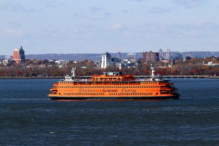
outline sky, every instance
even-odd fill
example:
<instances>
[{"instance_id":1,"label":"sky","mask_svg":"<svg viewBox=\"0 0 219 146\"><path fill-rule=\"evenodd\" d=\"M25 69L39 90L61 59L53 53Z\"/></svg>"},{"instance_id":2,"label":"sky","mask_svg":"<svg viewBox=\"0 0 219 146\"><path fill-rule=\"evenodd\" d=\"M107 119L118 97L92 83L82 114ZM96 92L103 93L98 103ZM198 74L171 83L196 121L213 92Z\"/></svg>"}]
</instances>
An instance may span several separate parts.
<instances>
[{"instance_id":1,"label":"sky","mask_svg":"<svg viewBox=\"0 0 219 146\"><path fill-rule=\"evenodd\" d=\"M172 51L184 52L187 51L219 51L219 0L0 0L0 55L12 55L14 49L22 46L26 54L45 54L52 53L59 54L82 53L129 52L129 53L151 51L158 52L160 48L165 52L168 48Z\"/></svg>"}]
</instances>

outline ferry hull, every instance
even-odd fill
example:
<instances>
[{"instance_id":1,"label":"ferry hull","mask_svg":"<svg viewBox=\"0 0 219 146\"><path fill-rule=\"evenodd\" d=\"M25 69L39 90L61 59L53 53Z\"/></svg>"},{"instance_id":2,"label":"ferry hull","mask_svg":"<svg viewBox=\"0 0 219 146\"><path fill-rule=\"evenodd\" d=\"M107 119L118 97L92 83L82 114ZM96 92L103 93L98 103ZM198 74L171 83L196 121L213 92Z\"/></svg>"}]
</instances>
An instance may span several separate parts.
<instances>
[{"instance_id":1,"label":"ferry hull","mask_svg":"<svg viewBox=\"0 0 219 146\"><path fill-rule=\"evenodd\" d=\"M162 100L175 99L179 99L180 94L179 96L179 94L176 94L172 96L155 96L139 97L75 97L59 96L50 96L50 99L53 100Z\"/></svg>"}]
</instances>

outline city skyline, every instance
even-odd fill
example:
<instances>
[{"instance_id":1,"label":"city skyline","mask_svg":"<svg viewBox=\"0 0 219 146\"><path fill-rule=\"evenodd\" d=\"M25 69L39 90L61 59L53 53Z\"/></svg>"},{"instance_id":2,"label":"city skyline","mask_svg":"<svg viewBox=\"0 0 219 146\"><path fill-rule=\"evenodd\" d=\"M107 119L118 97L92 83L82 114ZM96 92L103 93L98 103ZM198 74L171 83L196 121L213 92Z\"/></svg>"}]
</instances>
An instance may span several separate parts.
<instances>
[{"instance_id":1,"label":"city skyline","mask_svg":"<svg viewBox=\"0 0 219 146\"><path fill-rule=\"evenodd\" d=\"M85 0L81 1L77 0L73 1L68 0L62 1L55 0L41 1L35 1L23 0L19 1L7 0L0 1L0 16L1 20L0 31L0 55L11 55L13 50L18 46L24 46L26 54L67 53L93 53L116 52L133 52L158 51L161 47L164 52L169 48L173 51L177 51L181 52L188 51L218 51L217 46L219 46L218 37L219 27L219 21L217 15L219 11L219 2L215 0L130 0L110 1L104 0L100 1L96 0Z\"/></svg>"}]
</instances>

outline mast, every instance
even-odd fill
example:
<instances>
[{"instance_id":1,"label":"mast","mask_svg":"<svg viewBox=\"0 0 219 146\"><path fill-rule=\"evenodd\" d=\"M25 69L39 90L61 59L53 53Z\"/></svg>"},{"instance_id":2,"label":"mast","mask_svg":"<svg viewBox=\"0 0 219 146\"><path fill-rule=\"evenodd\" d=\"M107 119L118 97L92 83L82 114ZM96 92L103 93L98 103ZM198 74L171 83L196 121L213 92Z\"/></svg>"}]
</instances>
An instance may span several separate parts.
<instances>
[{"instance_id":1,"label":"mast","mask_svg":"<svg viewBox=\"0 0 219 146\"><path fill-rule=\"evenodd\" d=\"M155 74L155 69L152 65L151 63L151 72L152 70L151 77L151 81L162 81L162 77L159 75L161 74L159 74L155 76L154 72Z\"/></svg>"},{"instance_id":2,"label":"mast","mask_svg":"<svg viewBox=\"0 0 219 146\"><path fill-rule=\"evenodd\" d=\"M76 75L76 71L75 73L76 69L76 67L72 67L71 74L72 72L72 78L75 79Z\"/></svg>"},{"instance_id":3,"label":"mast","mask_svg":"<svg viewBox=\"0 0 219 146\"><path fill-rule=\"evenodd\" d=\"M155 76L155 74L154 76L155 70L154 68L151 63L151 72L152 70L151 77L152 82L153 81Z\"/></svg>"}]
</instances>

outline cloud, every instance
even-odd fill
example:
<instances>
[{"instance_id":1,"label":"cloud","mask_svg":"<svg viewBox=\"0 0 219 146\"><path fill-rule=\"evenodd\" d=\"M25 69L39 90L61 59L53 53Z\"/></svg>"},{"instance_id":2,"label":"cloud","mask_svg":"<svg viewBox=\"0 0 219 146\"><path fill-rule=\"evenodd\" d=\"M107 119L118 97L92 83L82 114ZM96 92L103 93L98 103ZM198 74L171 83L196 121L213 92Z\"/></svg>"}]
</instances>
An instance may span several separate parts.
<instances>
[{"instance_id":1,"label":"cloud","mask_svg":"<svg viewBox=\"0 0 219 146\"><path fill-rule=\"evenodd\" d=\"M51 38L60 38L61 36L61 35L59 31L55 29L50 28L48 29L44 29L42 35L43 36Z\"/></svg>"},{"instance_id":2,"label":"cloud","mask_svg":"<svg viewBox=\"0 0 219 146\"><path fill-rule=\"evenodd\" d=\"M95 12L101 11L104 9L100 7L92 6L94 7L90 7L91 12L92 11L97 11Z\"/></svg>"},{"instance_id":3,"label":"cloud","mask_svg":"<svg viewBox=\"0 0 219 146\"><path fill-rule=\"evenodd\" d=\"M185 36L196 37L201 35L201 32L197 30L191 30L187 31L181 33Z\"/></svg>"},{"instance_id":4,"label":"cloud","mask_svg":"<svg viewBox=\"0 0 219 146\"><path fill-rule=\"evenodd\" d=\"M39 12L41 11L33 8L25 8L22 6L18 4L4 4L6 5L1 5L0 7L0 11L8 11L17 12L30 13Z\"/></svg>"},{"instance_id":5,"label":"cloud","mask_svg":"<svg viewBox=\"0 0 219 146\"><path fill-rule=\"evenodd\" d=\"M167 8L167 9L159 7L155 7L147 12L152 13L158 13L156 14L166 13L170 12L174 10L174 8Z\"/></svg>"},{"instance_id":6,"label":"cloud","mask_svg":"<svg viewBox=\"0 0 219 146\"><path fill-rule=\"evenodd\" d=\"M19 22L9 22L9 25L14 28L19 28L21 26Z\"/></svg>"},{"instance_id":7,"label":"cloud","mask_svg":"<svg viewBox=\"0 0 219 146\"><path fill-rule=\"evenodd\" d=\"M12 28L4 30L4 34L5 33L8 35L15 37L23 36L24 32L20 29L15 29Z\"/></svg>"},{"instance_id":8,"label":"cloud","mask_svg":"<svg viewBox=\"0 0 219 146\"><path fill-rule=\"evenodd\" d=\"M187 8L193 8L201 5L209 1L205 0L172 0L174 3L180 6Z\"/></svg>"},{"instance_id":9,"label":"cloud","mask_svg":"<svg viewBox=\"0 0 219 146\"><path fill-rule=\"evenodd\" d=\"M77 13L73 15L76 17L81 18L87 18L88 16L84 14L81 14Z\"/></svg>"},{"instance_id":10,"label":"cloud","mask_svg":"<svg viewBox=\"0 0 219 146\"><path fill-rule=\"evenodd\" d=\"M195 39L202 38L207 38L205 39L213 38L217 38L218 36L219 31L219 27L217 23L206 22L202 20L199 20L191 24L170 24L168 25L156 23L151 23L140 25L133 27L129 27L128 31L132 34L129 36L134 36L137 38L146 38L153 39L155 38L159 40L161 38L169 38L173 39L180 38L191 38L189 39L197 38Z\"/></svg>"},{"instance_id":11,"label":"cloud","mask_svg":"<svg viewBox=\"0 0 219 146\"><path fill-rule=\"evenodd\" d=\"M65 1L61 1L51 0L50 1L48 0L46 1L45 2L45 6L49 8L56 8L60 6L66 6L65 2L64 4Z\"/></svg>"},{"instance_id":12,"label":"cloud","mask_svg":"<svg viewBox=\"0 0 219 146\"><path fill-rule=\"evenodd\" d=\"M113 14L110 14L112 13L106 12L105 11L104 16L109 17Z\"/></svg>"},{"instance_id":13,"label":"cloud","mask_svg":"<svg viewBox=\"0 0 219 146\"><path fill-rule=\"evenodd\" d=\"M57 6L57 5L53 3L49 3L45 5L47 6L45 7L56 8Z\"/></svg>"},{"instance_id":14,"label":"cloud","mask_svg":"<svg viewBox=\"0 0 219 146\"><path fill-rule=\"evenodd\" d=\"M112 25L109 27L113 30L118 30L123 28L124 27L122 23L116 23Z\"/></svg>"}]
</instances>

